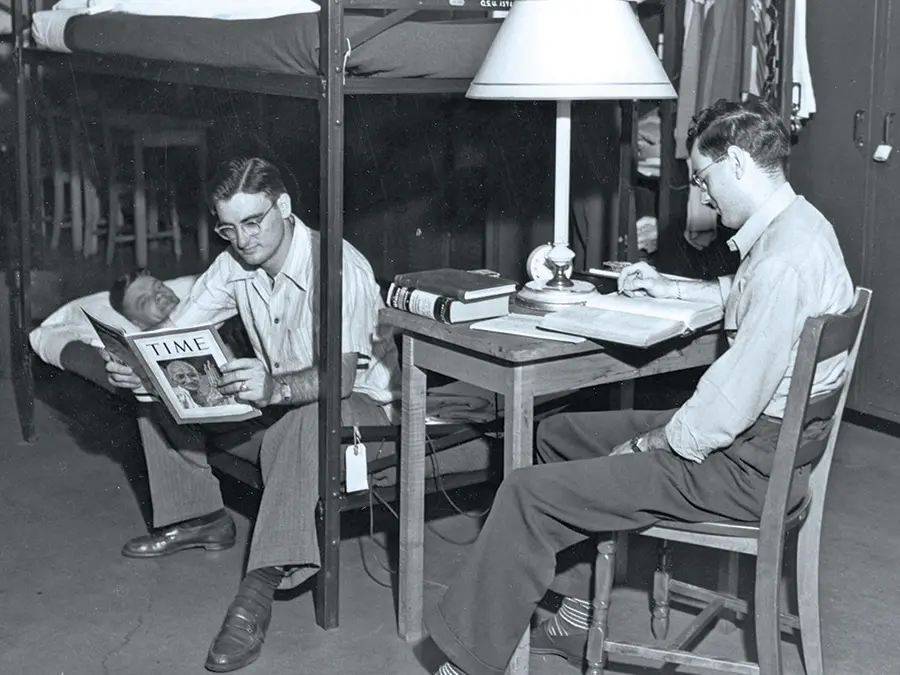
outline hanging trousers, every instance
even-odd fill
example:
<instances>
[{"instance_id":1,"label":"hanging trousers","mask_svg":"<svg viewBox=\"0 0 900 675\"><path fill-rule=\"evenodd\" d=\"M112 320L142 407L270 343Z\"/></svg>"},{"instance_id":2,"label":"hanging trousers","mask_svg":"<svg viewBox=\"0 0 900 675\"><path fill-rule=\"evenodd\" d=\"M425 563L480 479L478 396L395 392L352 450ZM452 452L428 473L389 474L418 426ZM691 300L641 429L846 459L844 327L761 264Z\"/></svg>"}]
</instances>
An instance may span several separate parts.
<instances>
[{"instance_id":1,"label":"hanging trousers","mask_svg":"<svg viewBox=\"0 0 900 675\"><path fill-rule=\"evenodd\" d=\"M626 411L561 414L547 419L537 428L536 449L538 465L513 471L501 484L489 515L475 544L439 604L425 616L428 632L450 661L469 675L501 675L539 603L550 588L563 595L589 599L590 575L595 549L582 545L592 534L645 528L665 518L686 521L759 520L779 429L778 421L763 416L726 449L714 452L702 463L690 462L667 450L608 457L613 448L634 436L665 424L675 411ZM579 546L593 554L557 575L558 554ZM797 469L789 504L797 504L806 491L808 466ZM821 442L821 429L815 429L815 442Z\"/></svg>"},{"instance_id":2,"label":"hanging trousers","mask_svg":"<svg viewBox=\"0 0 900 675\"><path fill-rule=\"evenodd\" d=\"M275 406L265 409L261 417L237 424L178 425L159 403L145 406L138 420L147 466L155 527L161 527L216 511L224 507L218 479L213 475L207 456L208 446L233 452L260 465L264 487L253 531L247 570L278 565L289 569L280 588L293 588L313 575L319 569L320 561L314 516L319 493L318 403L292 408ZM388 418L380 404L363 394L355 393L342 401L342 420L344 425L388 425Z\"/></svg>"}]
</instances>

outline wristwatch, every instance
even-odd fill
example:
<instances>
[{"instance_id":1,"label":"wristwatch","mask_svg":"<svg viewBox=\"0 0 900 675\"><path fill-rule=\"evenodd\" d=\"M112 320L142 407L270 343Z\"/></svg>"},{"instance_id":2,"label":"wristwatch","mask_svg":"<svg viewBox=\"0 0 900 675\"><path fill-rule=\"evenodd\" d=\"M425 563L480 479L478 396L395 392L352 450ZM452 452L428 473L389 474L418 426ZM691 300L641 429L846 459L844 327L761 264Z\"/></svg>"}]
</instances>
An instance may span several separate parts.
<instances>
[{"instance_id":1,"label":"wristwatch","mask_svg":"<svg viewBox=\"0 0 900 675\"><path fill-rule=\"evenodd\" d=\"M636 436L631 439L630 444L631 449L633 453L640 453L644 451L640 443L643 437L641 436Z\"/></svg>"},{"instance_id":2,"label":"wristwatch","mask_svg":"<svg viewBox=\"0 0 900 675\"><path fill-rule=\"evenodd\" d=\"M290 402L292 395L291 389L289 383L278 380L275 380L275 393L277 397L273 404L283 404L287 402Z\"/></svg>"}]
</instances>

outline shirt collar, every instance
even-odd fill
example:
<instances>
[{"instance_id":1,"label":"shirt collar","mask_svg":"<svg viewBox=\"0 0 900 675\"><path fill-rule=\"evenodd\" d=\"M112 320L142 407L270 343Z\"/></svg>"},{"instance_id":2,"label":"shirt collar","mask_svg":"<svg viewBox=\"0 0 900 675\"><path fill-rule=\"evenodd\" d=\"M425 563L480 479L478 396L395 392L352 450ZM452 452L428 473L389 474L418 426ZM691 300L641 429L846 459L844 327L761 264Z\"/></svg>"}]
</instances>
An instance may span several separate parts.
<instances>
[{"instance_id":1,"label":"shirt collar","mask_svg":"<svg viewBox=\"0 0 900 675\"><path fill-rule=\"evenodd\" d=\"M754 213L747 220L727 242L729 249L733 251L739 251L742 258L745 257L774 219L778 217L795 199L796 195L790 184L786 182L774 191L767 201Z\"/></svg>"},{"instance_id":2,"label":"shirt collar","mask_svg":"<svg viewBox=\"0 0 900 675\"><path fill-rule=\"evenodd\" d=\"M288 255L279 273L289 278L298 286L304 290L308 290L312 283L310 278L312 270L310 230L299 218L292 214L293 232ZM232 277L233 281L247 281L266 274L261 268L249 268L241 266L241 272Z\"/></svg>"}]
</instances>

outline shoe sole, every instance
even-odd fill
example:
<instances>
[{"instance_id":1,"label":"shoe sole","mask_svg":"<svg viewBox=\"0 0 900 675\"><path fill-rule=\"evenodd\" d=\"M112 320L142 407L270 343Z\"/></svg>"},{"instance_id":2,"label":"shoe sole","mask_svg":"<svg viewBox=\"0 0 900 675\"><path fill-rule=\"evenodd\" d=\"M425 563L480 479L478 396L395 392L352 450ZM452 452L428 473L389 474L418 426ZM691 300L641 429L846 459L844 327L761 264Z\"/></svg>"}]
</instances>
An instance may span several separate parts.
<instances>
[{"instance_id":1,"label":"shoe sole","mask_svg":"<svg viewBox=\"0 0 900 675\"><path fill-rule=\"evenodd\" d=\"M243 662L238 665L220 665L213 663L205 663L204 666L207 671L218 673L230 672L245 668L258 660L261 654L261 651L247 661Z\"/></svg>"},{"instance_id":2,"label":"shoe sole","mask_svg":"<svg viewBox=\"0 0 900 675\"><path fill-rule=\"evenodd\" d=\"M139 559L156 558L163 557L187 550L197 548L202 548L209 552L225 550L234 546L235 542L233 541L229 543L216 543L218 542L188 544L166 550L167 551L156 553L147 553L147 554L122 551L124 557Z\"/></svg>"}]
</instances>

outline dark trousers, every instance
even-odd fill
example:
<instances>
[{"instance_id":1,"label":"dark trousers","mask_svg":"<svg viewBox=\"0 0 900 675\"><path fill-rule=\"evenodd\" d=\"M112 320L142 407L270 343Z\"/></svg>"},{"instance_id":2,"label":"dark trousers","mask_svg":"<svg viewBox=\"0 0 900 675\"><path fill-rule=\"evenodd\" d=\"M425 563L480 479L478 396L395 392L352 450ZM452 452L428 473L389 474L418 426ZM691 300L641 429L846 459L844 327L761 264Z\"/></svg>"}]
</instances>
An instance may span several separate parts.
<instances>
[{"instance_id":1,"label":"dark trousers","mask_svg":"<svg viewBox=\"0 0 900 675\"><path fill-rule=\"evenodd\" d=\"M591 565L587 560L556 576L558 554L582 543L593 533L642 529L665 518L686 521L759 520L779 427L778 422L763 417L725 449L712 453L703 463L695 463L663 451L607 457L615 446L636 435L665 424L675 411L625 411L561 414L545 420L538 428L536 446L539 464L512 472L500 486L490 513L472 550L437 607L425 617L429 634L452 662L470 675L502 674L539 602L550 588L564 595L588 598ZM790 503L796 504L806 490L806 480L795 480Z\"/></svg>"}]
</instances>

